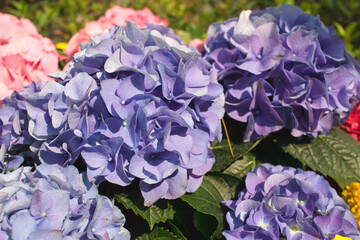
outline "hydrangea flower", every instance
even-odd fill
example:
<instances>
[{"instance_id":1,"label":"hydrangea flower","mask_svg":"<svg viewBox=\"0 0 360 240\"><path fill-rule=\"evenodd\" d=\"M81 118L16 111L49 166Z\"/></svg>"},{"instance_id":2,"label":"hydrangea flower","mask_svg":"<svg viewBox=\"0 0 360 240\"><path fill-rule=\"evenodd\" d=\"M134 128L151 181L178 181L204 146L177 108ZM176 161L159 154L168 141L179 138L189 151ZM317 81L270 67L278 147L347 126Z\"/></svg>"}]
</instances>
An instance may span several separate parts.
<instances>
[{"instance_id":1,"label":"hydrangea flower","mask_svg":"<svg viewBox=\"0 0 360 240\"><path fill-rule=\"evenodd\" d=\"M21 32L22 32L26 35L33 35L38 34L36 27L32 24L30 20L23 18L19 19L15 16L10 14L0 13L0 17L2 20L0 23L1 29L5 29L0 34L0 45L3 45L8 44L12 37L17 34Z\"/></svg>"},{"instance_id":2,"label":"hydrangea flower","mask_svg":"<svg viewBox=\"0 0 360 240\"><path fill-rule=\"evenodd\" d=\"M263 10L252 11L248 10L241 13L239 18L228 20L222 23L214 23L209 27L206 43L203 48L203 54L209 62L213 64L218 73L218 80L222 82L225 88L225 109L228 115L238 121L247 123L244 141L254 141L260 137L284 128L290 129L293 136L298 137L304 135L317 136L318 133L327 134L333 125L340 125L345 121L359 97L360 64L345 52L345 47L343 42L331 27L325 27L319 18L305 13L299 8L291 5L284 5Z\"/></svg>"},{"instance_id":3,"label":"hydrangea flower","mask_svg":"<svg viewBox=\"0 0 360 240\"><path fill-rule=\"evenodd\" d=\"M360 228L360 183L358 182L354 182L350 184L352 185L347 186L346 189L343 190L342 195L343 198L350 207L350 209L358 223L358 228Z\"/></svg>"},{"instance_id":4,"label":"hydrangea flower","mask_svg":"<svg viewBox=\"0 0 360 240\"><path fill-rule=\"evenodd\" d=\"M360 142L360 102L358 102L351 113L350 114L349 118L346 121L341 127L343 129L350 134L350 136L354 138L359 144Z\"/></svg>"},{"instance_id":5,"label":"hydrangea flower","mask_svg":"<svg viewBox=\"0 0 360 240\"><path fill-rule=\"evenodd\" d=\"M210 170L215 160L209 144L217 138L221 140L221 129L220 120L223 116L224 95L222 86L217 82L215 73L208 62L202 58L196 49L183 44L171 30L163 26L149 25L143 30L130 21L125 27L116 26L89 42L81 52L76 54L67 71L55 74L60 81L52 82L43 85L35 84L20 93L15 93L10 99L6 99L0 111L1 129L5 137L0 141L5 147L8 154L16 153L17 147L29 147L31 151L37 154L41 163L48 164L61 168L74 163L80 157L86 165L88 179L97 184L105 180L123 186L130 184L136 178L140 179L140 188L145 200L145 205L150 206L160 198L175 199L188 192L194 192L201 184L203 175Z\"/></svg>"},{"instance_id":6,"label":"hydrangea flower","mask_svg":"<svg viewBox=\"0 0 360 240\"><path fill-rule=\"evenodd\" d=\"M119 6L115 6L106 11L105 15L99 18L98 20L89 22L85 24L85 28L81 29L78 33L71 37L64 52L68 55L66 60L70 61L75 53L80 51L80 43L87 43L91 40L91 36L100 35L106 30L110 28L114 25L126 26L126 21L132 21L141 27L146 27L145 23L149 23L161 25L165 26L169 25L167 21L156 16L152 13L150 9L146 8L139 10L135 10L128 8L122 8Z\"/></svg>"},{"instance_id":7,"label":"hydrangea flower","mask_svg":"<svg viewBox=\"0 0 360 240\"><path fill-rule=\"evenodd\" d=\"M106 197L98 195L96 186L89 183L86 178L85 174L79 174L78 170L73 166L69 166L60 170L52 166L40 165L35 172L31 172L31 167L20 168L10 173L0 173L0 180L1 205L0 216L0 233L1 239L12 239L16 240L25 239L33 240L58 239L74 240L77 239L115 239L119 240L124 239L130 239L130 234L123 226L125 222L125 218L119 209Z\"/></svg>"},{"instance_id":8,"label":"hydrangea flower","mask_svg":"<svg viewBox=\"0 0 360 240\"><path fill-rule=\"evenodd\" d=\"M231 210L225 215L230 228L222 233L228 239L278 239L282 238L291 239L317 240L318 239L332 239L337 235L354 239L360 239L360 234L357 228L357 223L347 204L340 198L336 192L323 177L318 175L312 171L305 171L291 167L275 166L268 164L263 164L258 166L252 171L248 173L245 180L246 188L239 193L237 200L230 200L222 202Z\"/></svg>"},{"instance_id":9,"label":"hydrangea flower","mask_svg":"<svg viewBox=\"0 0 360 240\"><path fill-rule=\"evenodd\" d=\"M53 80L47 75L49 74L58 71L58 61L60 60L60 56L57 52L54 45L50 39L42 37L37 31L34 25L28 20L23 18L19 20L17 17L9 14L0 13L0 27L2 30L0 34L0 100L4 99L5 97L10 96L13 91L19 91L32 82L45 81Z\"/></svg>"},{"instance_id":10,"label":"hydrangea flower","mask_svg":"<svg viewBox=\"0 0 360 240\"><path fill-rule=\"evenodd\" d=\"M26 151L29 146L34 146L33 150L37 148L38 142L34 138L30 136L28 129L29 121L25 104L25 98L39 91L45 84L45 82L33 83L25 87L20 93L15 91L10 97L4 99L0 108L0 170L4 170L17 169L23 162L25 157L30 154L30 160L34 159L31 155L31 151Z\"/></svg>"},{"instance_id":11,"label":"hydrangea flower","mask_svg":"<svg viewBox=\"0 0 360 240\"><path fill-rule=\"evenodd\" d=\"M195 47L200 53L202 50L203 46L205 43L206 39L202 40L198 38L196 38L191 40L190 39L189 45Z\"/></svg>"}]
</instances>

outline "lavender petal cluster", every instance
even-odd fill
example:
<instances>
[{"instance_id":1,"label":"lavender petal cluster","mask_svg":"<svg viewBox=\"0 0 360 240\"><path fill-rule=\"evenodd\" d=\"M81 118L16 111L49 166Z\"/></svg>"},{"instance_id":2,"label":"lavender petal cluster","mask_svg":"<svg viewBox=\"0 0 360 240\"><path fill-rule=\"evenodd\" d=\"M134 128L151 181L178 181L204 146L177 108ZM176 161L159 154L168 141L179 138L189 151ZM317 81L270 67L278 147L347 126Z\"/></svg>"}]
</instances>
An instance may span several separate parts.
<instances>
[{"instance_id":1,"label":"lavender petal cluster","mask_svg":"<svg viewBox=\"0 0 360 240\"><path fill-rule=\"evenodd\" d=\"M278 239L303 240L332 239L337 235L347 237L353 239L360 239L360 234L357 228L357 223L347 204L344 201L322 176L318 175L312 171L305 171L291 167L275 166L268 164L263 164L258 166L252 171L248 173L245 180L246 188L239 193L237 200L231 200L222 202L231 210L225 215L230 228L222 233L228 239Z\"/></svg>"},{"instance_id":2,"label":"lavender petal cluster","mask_svg":"<svg viewBox=\"0 0 360 240\"><path fill-rule=\"evenodd\" d=\"M54 166L47 166L43 164L37 167L36 172L31 172L31 167L22 167L12 172L0 174L0 201L1 205L0 212L0 237L5 240L9 239L18 240L26 239L33 240L58 239L73 240L78 239L83 240L87 239L100 240L110 239L115 240L125 240L130 239L130 233L124 228L125 218L119 209L106 197L98 194L96 186L88 182L85 174L79 174L78 170L73 166L69 166L60 170Z\"/></svg>"},{"instance_id":3,"label":"lavender petal cluster","mask_svg":"<svg viewBox=\"0 0 360 240\"><path fill-rule=\"evenodd\" d=\"M74 55L67 71L54 74L58 81L50 82L42 86L32 85L32 94L27 94L29 88L14 96L19 100L7 99L0 109L0 119L3 123L0 127L10 137L0 141L8 153L16 152L12 142L16 142L18 146L26 147L38 156L40 162L62 168L75 163L78 158L86 164L88 181L98 183L106 181L123 186L130 184L135 178L140 179L140 187L146 206L150 206L160 198L175 199L186 193L195 191L201 184L203 175L210 170L215 160L209 144L216 139L221 139L221 128L220 121L224 113L224 99L223 88L217 81L216 74L209 63L201 57L197 50L182 43L172 30L162 26L150 25L142 30L132 22L128 22L126 27L115 26L100 36L93 37L92 41L82 47L82 51Z\"/></svg>"},{"instance_id":4,"label":"lavender petal cluster","mask_svg":"<svg viewBox=\"0 0 360 240\"><path fill-rule=\"evenodd\" d=\"M349 115L359 98L359 91L360 67L359 63L346 53L344 43L331 27L326 27L319 18L305 13L299 7L284 4L277 7L254 11L248 10L241 12L240 17L211 25L208 30L207 41L203 49L203 54L218 72L218 80L223 83L225 90L225 111L229 116L238 121L247 123L244 141L254 141L260 137L284 128L291 130L291 134L296 137L307 135L316 137L318 133L327 134L333 125L338 125L343 123Z\"/></svg>"},{"instance_id":5,"label":"lavender petal cluster","mask_svg":"<svg viewBox=\"0 0 360 240\"><path fill-rule=\"evenodd\" d=\"M28 147L34 144L35 140L29 133L28 129L29 121L25 104L26 97L40 91L40 89L46 84L43 82L39 82L37 83L32 83L24 88L21 93L15 92L9 97L4 99L0 108L0 170L5 171L12 169L17 169L24 161L24 157L27 153Z\"/></svg>"}]
</instances>

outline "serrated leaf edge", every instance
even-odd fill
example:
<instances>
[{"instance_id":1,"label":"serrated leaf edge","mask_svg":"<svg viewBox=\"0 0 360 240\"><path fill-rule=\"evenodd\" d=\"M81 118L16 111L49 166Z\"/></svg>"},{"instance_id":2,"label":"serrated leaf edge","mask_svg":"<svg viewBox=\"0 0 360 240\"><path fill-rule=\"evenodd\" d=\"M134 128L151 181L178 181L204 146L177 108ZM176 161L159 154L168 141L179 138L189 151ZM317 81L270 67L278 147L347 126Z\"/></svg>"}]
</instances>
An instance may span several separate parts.
<instances>
[{"instance_id":1,"label":"serrated leaf edge","mask_svg":"<svg viewBox=\"0 0 360 240\"><path fill-rule=\"evenodd\" d=\"M158 227L158 225L154 230L158 229L168 232L173 238L177 240L182 240L179 238L170 231L169 230L162 227ZM137 239L140 237L141 237L146 234L146 235L150 235L152 231L149 233L144 233L144 234L136 238Z\"/></svg>"},{"instance_id":2,"label":"serrated leaf edge","mask_svg":"<svg viewBox=\"0 0 360 240\"><path fill-rule=\"evenodd\" d=\"M175 213L174 214L172 217L173 218L168 218L165 220L154 221L156 222L152 224L151 217L149 221L140 213L136 213L131 207L127 206L127 204L122 201L120 202L117 197L117 202L123 205L126 209L130 210L135 214L141 216L149 225L150 230L152 231L155 225L161 222L164 223L168 220L173 220ZM151 216L151 207L149 207L150 211L149 216ZM139 211L142 211L143 213L145 212L139 209ZM120 194L116 195L116 196L120 196L118 195ZM169 205L168 201L167 204ZM152 211L154 211L153 209Z\"/></svg>"}]
</instances>

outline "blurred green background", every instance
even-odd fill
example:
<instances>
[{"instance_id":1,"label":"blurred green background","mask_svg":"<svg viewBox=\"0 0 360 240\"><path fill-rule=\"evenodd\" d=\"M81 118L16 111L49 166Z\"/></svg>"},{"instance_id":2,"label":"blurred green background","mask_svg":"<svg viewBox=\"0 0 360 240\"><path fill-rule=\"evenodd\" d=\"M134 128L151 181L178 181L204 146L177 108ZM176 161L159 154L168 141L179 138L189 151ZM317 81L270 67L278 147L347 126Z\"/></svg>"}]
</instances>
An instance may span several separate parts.
<instances>
[{"instance_id":1,"label":"blurred green background","mask_svg":"<svg viewBox=\"0 0 360 240\"><path fill-rule=\"evenodd\" d=\"M0 11L13 14L17 16L22 16L31 20L37 27L41 34L50 38L56 43L68 41L72 35L76 33L79 29L83 28L86 22L96 20L105 13L105 11L115 5L136 9L141 9L145 7L150 8L152 12L160 17L169 21L169 27L173 28L178 35L186 42L194 38L205 38L208 26L213 22L218 21L222 21L229 18L237 17L242 10L247 9L259 9L284 3L294 4L300 7L306 12L315 15L320 15L323 22L328 26L332 25L338 33L345 41L348 52L360 61L360 0L307 0L303 1L289 0L159 0L155 1L141 0L132 1L130 0L0 0Z\"/></svg>"}]
</instances>

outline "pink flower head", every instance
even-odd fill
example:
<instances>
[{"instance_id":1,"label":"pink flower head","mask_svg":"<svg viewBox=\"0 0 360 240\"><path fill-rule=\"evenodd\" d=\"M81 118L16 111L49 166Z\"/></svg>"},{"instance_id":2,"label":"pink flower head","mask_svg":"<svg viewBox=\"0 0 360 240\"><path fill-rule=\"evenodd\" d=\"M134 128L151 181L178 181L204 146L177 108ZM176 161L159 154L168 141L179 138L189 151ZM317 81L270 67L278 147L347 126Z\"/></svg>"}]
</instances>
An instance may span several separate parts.
<instances>
[{"instance_id":1,"label":"pink flower head","mask_svg":"<svg viewBox=\"0 0 360 240\"><path fill-rule=\"evenodd\" d=\"M35 26L27 19L19 19L12 15L0 13L0 27L2 30L0 33L0 100L10 95L14 91L19 91L26 85L32 82L45 81L51 80L48 74L58 71L58 63L60 56L57 52L54 45L50 39L42 37L37 31Z\"/></svg>"},{"instance_id":2,"label":"pink flower head","mask_svg":"<svg viewBox=\"0 0 360 240\"><path fill-rule=\"evenodd\" d=\"M36 27L27 19L21 18L20 20L15 16L8 14L0 13L0 45L2 45L7 44L10 40L15 34L20 32L24 34L25 35L34 34L38 34Z\"/></svg>"},{"instance_id":3,"label":"pink flower head","mask_svg":"<svg viewBox=\"0 0 360 240\"><path fill-rule=\"evenodd\" d=\"M205 44L206 40L207 39L202 40L197 38L194 39L189 42L190 47L191 46L194 47L200 52L201 52L204 44Z\"/></svg>"},{"instance_id":4,"label":"pink flower head","mask_svg":"<svg viewBox=\"0 0 360 240\"><path fill-rule=\"evenodd\" d=\"M90 37L94 35L99 35L109 28L114 25L125 26L127 21L132 21L141 27L145 27L147 22L159 25L168 26L168 21L162 19L156 16L152 13L150 9L146 8L137 11L129 8L122 8L119 6L115 6L105 12L105 16L100 17L97 21L93 21L86 23L85 28L82 29L71 38L68 43L67 47L64 52L68 55L67 61L70 61L72 57L75 53L80 51L80 43L84 42L88 42L92 39Z\"/></svg>"},{"instance_id":5,"label":"pink flower head","mask_svg":"<svg viewBox=\"0 0 360 240\"><path fill-rule=\"evenodd\" d=\"M360 101L359 101L352 112L347 120L341 127L343 129L347 132L360 144Z\"/></svg>"},{"instance_id":6,"label":"pink flower head","mask_svg":"<svg viewBox=\"0 0 360 240\"><path fill-rule=\"evenodd\" d=\"M146 22L166 26L168 25L168 21L162 19L156 16L152 13L150 9L146 8L136 11L132 9L128 8L122 8L118 6L114 6L114 7L106 11L105 15L105 19L107 19L111 21L113 26L114 24L124 26L126 25L126 21L132 21L136 24L141 27L141 28L146 27Z\"/></svg>"}]
</instances>

